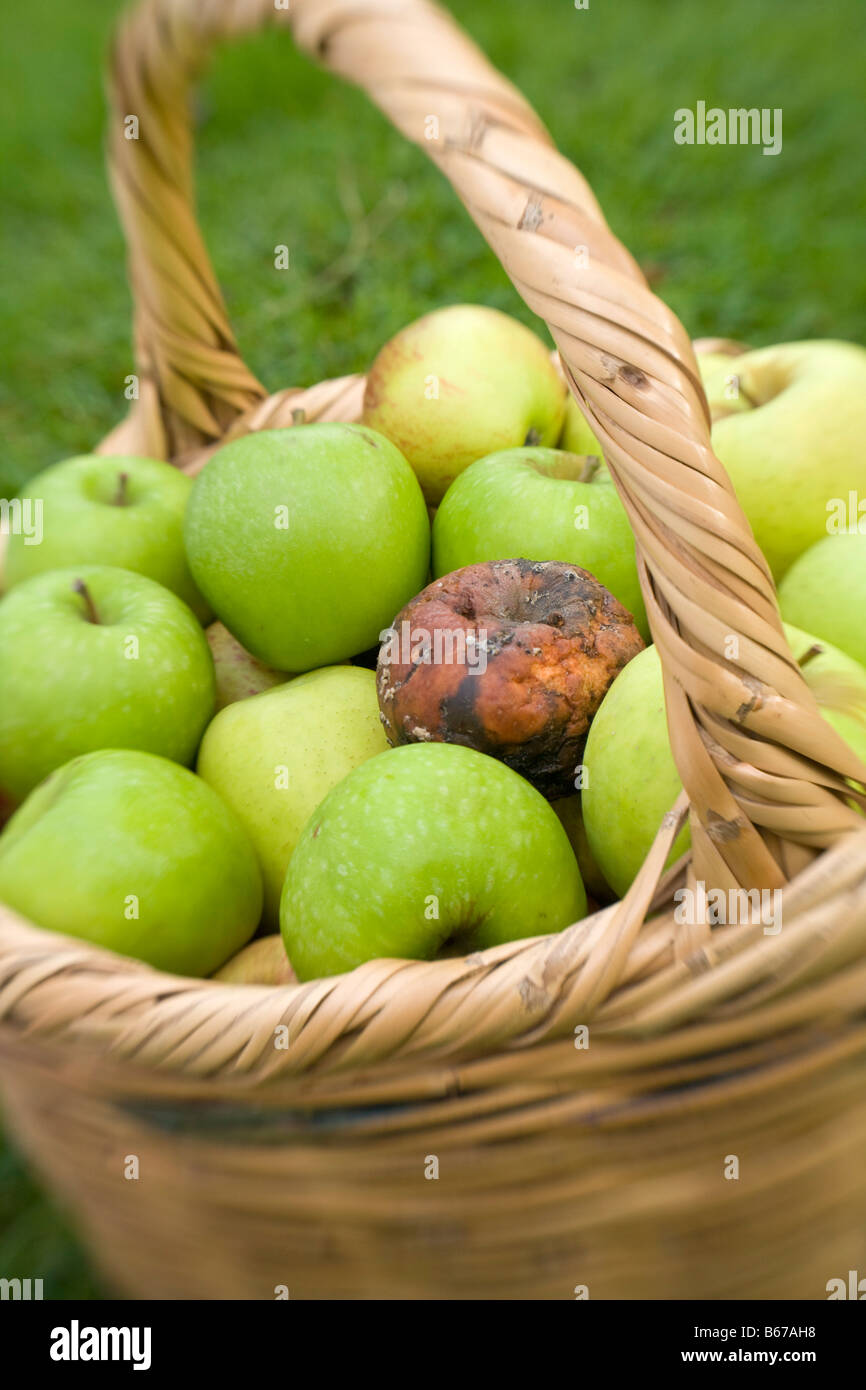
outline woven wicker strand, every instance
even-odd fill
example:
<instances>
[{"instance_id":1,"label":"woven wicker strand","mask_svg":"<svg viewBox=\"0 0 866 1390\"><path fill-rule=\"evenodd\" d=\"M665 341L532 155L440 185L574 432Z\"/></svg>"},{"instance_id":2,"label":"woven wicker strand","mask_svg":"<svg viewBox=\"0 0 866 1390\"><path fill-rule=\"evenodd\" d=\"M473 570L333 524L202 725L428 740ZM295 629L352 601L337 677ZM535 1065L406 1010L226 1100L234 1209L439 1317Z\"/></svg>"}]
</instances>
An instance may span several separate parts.
<instances>
[{"instance_id":1,"label":"woven wicker strand","mask_svg":"<svg viewBox=\"0 0 866 1390\"><path fill-rule=\"evenodd\" d=\"M0 905L0 1042L5 1106L29 1154L76 1210L103 1267L121 1287L144 1297L271 1297L274 1283L297 1281L304 1296L570 1296L575 1284L590 1284L593 1297L823 1297L823 1281L863 1260L866 1201L866 831L857 809L866 770L823 720L784 641L770 575L710 444L707 409L688 336L610 231L585 179L560 155L532 110L441 9L423 0L293 0L287 12L267 0L144 0L122 24L111 56L109 169L129 248L140 400L100 448L160 455L196 473L222 441L250 430L360 416L364 379L354 376L269 396L242 363L193 212L188 91L213 45L270 24L287 25L305 52L361 88L444 172L527 304L549 324L566 379L600 439L636 535L642 588L663 667L671 742L685 788L626 898L553 937L521 941L458 961L373 961L348 975L281 989L177 979L27 924ZM699 879L720 888L781 888L785 926L777 937L751 925L678 924L671 894ZM667 873L663 865L687 815L694 852ZM140 1155L148 1187L121 1181L122 1155ZM429 1153L443 1155L443 1182L424 1183L421 1166ZM741 1181L725 1183L721 1169L730 1152L743 1156ZM122 133L127 114L139 118L137 141ZM591 1046L578 1049L574 1030L590 1026ZM424 138L429 114L439 117L438 139Z\"/></svg>"}]
</instances>

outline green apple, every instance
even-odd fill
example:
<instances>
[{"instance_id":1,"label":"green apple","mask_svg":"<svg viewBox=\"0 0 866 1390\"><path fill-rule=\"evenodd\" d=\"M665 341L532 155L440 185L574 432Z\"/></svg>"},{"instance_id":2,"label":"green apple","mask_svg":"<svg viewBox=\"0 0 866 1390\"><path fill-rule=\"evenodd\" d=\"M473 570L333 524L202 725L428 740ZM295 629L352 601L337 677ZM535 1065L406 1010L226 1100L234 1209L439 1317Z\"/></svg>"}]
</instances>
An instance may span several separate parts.
<instances>
[{"instance_id":1,"label":"green apple","mask_svg":"<svg viewBox=\"0 0 866 1390\"><path fill-rule=\"evenodd\" d=\"M635 657L614 681L592 723L584 752L586 783L580 796L588 844L605 878L620 896L625 893L644 861L664 817L683 788L671 751L666 719L661 666L656 647L649 647ZM866 761L866 669L840 651L787 624L786 638L821 709L822 714L861 759ZM667 862L670 866L690 845L688 825L679 834Z\"/></svg>"},{"instance_id":2,"label":"green apple","mask_svg":"<svg viewBox=\"0 0 866 1390\"><path fill-rule=\"evenodd\" d=\"M198 761L198 772L237 814L257 852L265 884L265 921L277 929L280 897L288 863L304 825L327 793L350 771L388 746L380 720L374 672L356 666L339 666L307 673L280 687L228 707L216 716L203 738Z\"/></svg>"},{"instance_id":3,"label":"green apple","mask_svg":"<svg viewBox=\"0 0 866 1390\"><path fill-rule=\"evenodd\" d=\"M604 878L618 895L624 894L641 866L665 815L682 788L668 738L661 670L657 649L649 646L629 662L610 687L590 727L583 756L585 783L581 795L583 818L589 848ZM688 830L682 831L667 862L672 864L689 846Z\"/></svg>"},{"instance_id":4,"label":"green apple","mask_svg":"<svg viewBox=\"0 0 866 1390\"><path fill-rule=\"evenodd\" d=\"M281 902L281 928L288 955L300 980L347 971L367 960L381 957L423 959L471 952L515 939L558 931L586 914L586 898L577 863L564 830L551 807L531 785L498 760L462 746L442 743L405 745L364 762L330 792L308 821L289 864Z\"/></svg>"},{"instance_id":5,"label":"green apple","mask_svg":"<svg viewBox=\"0 0 866 1390\"><path fill-rule=\"evenodd\" d=\"M278 670L300 672L339 662L371 647L402 606L424 586L428 572L430 533L427 511L416 477L396 447L370 429L339 423L317 423L247 435L218 449L195 482L184 525L187 551L194 578L228 631L258 660Z\"/></svg>"},{"instance_id":6,"label":"green apple","mask_svg":"<svg viewBox=\"0 0 866 1390\"><path fill-rule=\"evenodd\" d=\"M613 896L590 849L583 820L580 794L575 794L550 802L564 828L574 851L585 887L590 895L599 903L609 902Z\"/></svg>"},{"instance_id":7,"label":"green apple","mask_svg":"<svg viewBox=\"0 0 866 1390\"><path fill-rule=\"evenodd\" d=\"M779 588L779 599L782 615L788 621L815 633L818 638L831 643L866 667L866 522L863 533L827 535L798 558L785 576Z\"/></svg>"},{"instance_id":8,"label":"green apple","mask_svg":"<svg viewBox=\"0 0 866 1390\"><path fill-rule=\"evenodd\" d=\"M603 462L602 447L582 411L573 397L569 394L566 405L566 409L562 431L558 443L559 449L577 455L597 458Z\"/></svg>"},{"instance_id":9,"label":"green apple","mask_svg":"<svg viewBox=\"0 0 866 1390\"><path fill-rule=\"evenodd\" d=\"M827 533L828 506L852 493L866 494L866 349L842 342L818 341L785 344L744 353L706 382L706 392L714 416L712 448L727 471L759 544L778 582L796 558ZM731 373L736 373L736 392L731 400Z\"/></svg>"},{"instance_id":10,"label":"green apple","mask_svg":"<svg viewBox=\"0 0 866 1390\"><path fill-rule=\"evenodd\" d=\"M235 702L242 701L287 682L293 678L291 673L277 671L259 661L242 647L223 624L217 621L211 624L205 632L214 662L216 685L216 707L218 711Z\"/></svg>"},{"instance_id":11,"label":"green apple","mask_svg":"<svg viewBox=\"0 0 866 1390\"><path fill-rule=\"evenodd\" d=\"M169 464L149 458L88 455L62 461L34 477L19 495L32 517L35 506L40 508L40 539L17 528L9 537L3 574L7 588L44 571L84 564L102 564L135 571L158 582L181 598L204 623L212 616L189 571L183 543L183 520L193 484L191 480Z\"/></svg>"},{"instance_id":12,"label":"green apple","mask_svg":"<svg viewBox=\"0 0 866 1390\"><path fill-rule=\"evenodd\" d=\"M261 909L261 881L254 853L237 821L212 790L188 770L152 754L112 748L72 760L34 790L0 835L0 900L37 925L140 960L162 970L193 976L206 976L236 952L255 932Z\"/></svg>"},{"instance_id":13,"label":"green apple","mask_svg":"<svg viewBox=\"0 0 866 1390\"><path fill-rule=\"evenodd\" d=\"M866 667L836 646L789 623L785 623L784 628L789 645L818 704L825 720L830 723L862 762L866 763Z\"/></svg>"},{"instance_id":14,"label":"green apple","mask_svg":"<svg viewBox=\"0 0 866 1390\"><path fill-rule=\"evenodd\" d=\"M649 634L636 566L634 540L628 518L608 472L598 461L543 447L510 449L474 462L452 485L437 512L433 529L433 568L435 578L474 563L513 558L573 563L587 570L615 596L632 615L645 640Z\"/></svg>"},{"instance_id":15,"label":"green apple","mask_svg":"<svg viewBox=\"0 0 866 1390\"><path fill-rule=\"evenodd\" d=\"M0 787L12 801L20 801L43 778L75 756L108 747L141 749L184 763L191 762L214 708L214 668L204 632L188 607L161 585L136 573L104 566L52 570L15 586L0 602Z\"/></svg>"},{"instance_id":16,"label":"green apple","mask_svg":"<svg viewBox=\"0 0 866 1390\"><path fill-rule=\"evenodd\" d=\"M404 328L381 349L367 377L362 420L392 440L416 471L428 503L437 505L452 482L471 462L496 450L524 444L555 445L562 430L567 390L544 344L526 327L499 311L475 305L455 305L432 312Z\"/></svg>"}]
</instances>

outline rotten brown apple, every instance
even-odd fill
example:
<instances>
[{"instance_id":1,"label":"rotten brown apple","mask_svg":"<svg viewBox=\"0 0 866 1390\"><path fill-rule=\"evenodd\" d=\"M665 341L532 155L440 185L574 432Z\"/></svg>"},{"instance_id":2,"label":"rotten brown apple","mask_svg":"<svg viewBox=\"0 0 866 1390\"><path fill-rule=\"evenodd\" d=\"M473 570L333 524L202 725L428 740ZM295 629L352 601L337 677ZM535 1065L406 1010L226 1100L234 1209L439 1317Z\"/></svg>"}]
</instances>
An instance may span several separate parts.
<instances>
[{"instance_id":1,"label":"rotten brown apple","mask_svg":"<svg viewBox=\"0 0 866 1390\"><path fill-rule=\"evenodd\" d=\"M382 722L391 746L427 740L463 744L504 761L550 799L572 793L588 727L614 677L645 646L630 614L590 573L571 564L514 559L471 565L434 581L402 609L382 642L377 671L377 690Z\"/></svg>"}]
</instances>

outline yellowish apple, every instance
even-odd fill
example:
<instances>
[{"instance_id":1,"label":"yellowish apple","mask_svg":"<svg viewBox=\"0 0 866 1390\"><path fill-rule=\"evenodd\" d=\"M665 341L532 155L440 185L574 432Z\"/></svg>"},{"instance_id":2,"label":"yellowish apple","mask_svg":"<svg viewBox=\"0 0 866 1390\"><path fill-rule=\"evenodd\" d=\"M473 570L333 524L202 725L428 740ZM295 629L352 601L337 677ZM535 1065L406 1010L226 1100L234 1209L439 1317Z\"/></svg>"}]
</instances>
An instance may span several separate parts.
<instances>
[{"instance_id":1,"label":"yellowish apple","mask_svg":"<svg viewBox=\"0 0 866 1390\"><path fill-rule=\"evenodd\" d=\"M453 480L474 460L499 450L524 445L555 445L562 431L567 389L553 362L548 348L525 326L501 312L483 306L455 305L432 312L404 328L381 349L367 377L362 421L393 442L415 470L429 505L436 506Z\"/></svg>"},{"instance_id":2,"label":"yellowish apple","mask_svg":"<svg viewBox=\"0 0 866 1390\"><path fill-rule=\"evenodd\" d=\"M732 360L736 381L732 387L730 367L715 372L705 386L713 414L712 443L736 490L737 496L778 583L797 557L827 534L828 514L852 494L866 497L866 348L842 342L819 341L784 344L748 352Z\"/></svg>"},{"instance_id":3,"label":"yellowish apple","mask_svg":"<svg viewBox=\"0 0 866 1390\"><path fill-rule=\"evenodd\" d=\"M289 985L297 983L297 978L288 958L281 935L277 933L258 938L242 949L211 977L225 983L271 985Z\"/></svg>"},{"instance_id":4,"label":"yellowish apple","mask_svg":"<svg viewBox=\"0 0 866 1390\"><path fill-rule=\"evenodd\" d=\"M199 753L198 772L240 819L258 856L265 885L264 925L277 928L279 902L288 863L305 823L330 789L358 765L388 747L380 721L374 672L357 666L337 666L310 672L281 686L230 705L219 712L206 730Z\"/></svg>"}]
</instances>

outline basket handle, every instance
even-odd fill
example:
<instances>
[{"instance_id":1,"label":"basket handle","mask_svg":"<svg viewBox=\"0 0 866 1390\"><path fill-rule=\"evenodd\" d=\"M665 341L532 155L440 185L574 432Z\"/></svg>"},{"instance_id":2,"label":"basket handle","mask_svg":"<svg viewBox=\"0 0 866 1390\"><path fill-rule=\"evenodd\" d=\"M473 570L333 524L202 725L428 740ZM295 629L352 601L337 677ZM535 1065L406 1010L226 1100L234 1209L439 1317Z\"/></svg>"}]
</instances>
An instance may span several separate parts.
<instances>
[{"instance_id":1,"label":"basket handle","mask_svg":"<svg viewBox=\"0 0 866 1390\"><path fill-rule=\"evenodd\" d=\"M145 0L120 27L111 57L108 163L128 244L141 394L130 417L101 446L107 453L133 448L182 461L200 459L227 433L293 421L293 411L318 392L305 418L353 418L359 403L359 378L269 398L241 360L193 211L188 89L212 45L274 23L289 27L300 47L333 72L361 86L399 130L442 169L529 308L545 320L556 343L570 388L599 438L636 536L640 574L650 625L663 662L668 718L675 759L691 802L692 875L718 887L778 887L815 854L862 825L845 778L866 781L866 769L822 718L783 637L771 575L710 444L710 420L689 337L675 315L652 293L634 260L611 232L585 179L558 151L528 103L490 64L447 14L427 0L288 0ZM138 117L138 139L127 139L128 116Z\"/></svg>"}]
</instances>

